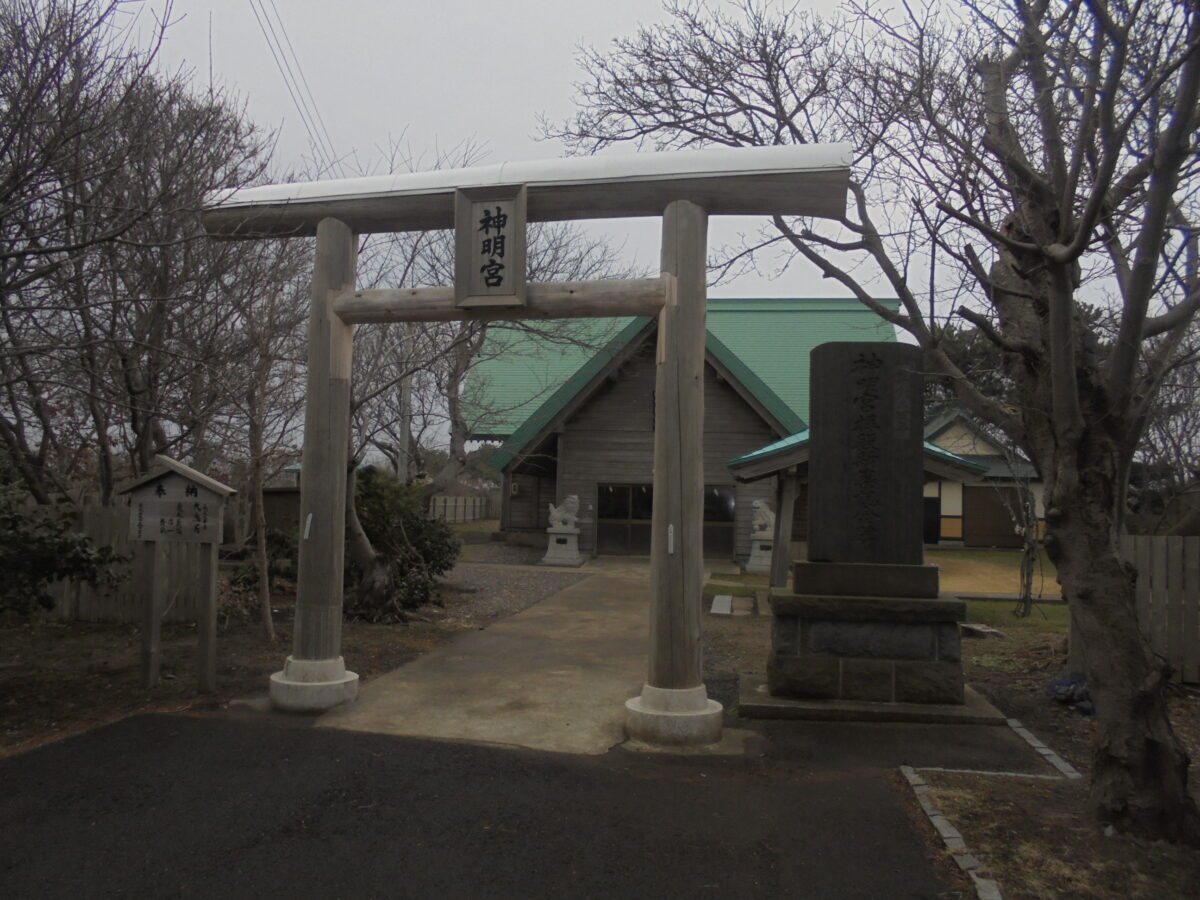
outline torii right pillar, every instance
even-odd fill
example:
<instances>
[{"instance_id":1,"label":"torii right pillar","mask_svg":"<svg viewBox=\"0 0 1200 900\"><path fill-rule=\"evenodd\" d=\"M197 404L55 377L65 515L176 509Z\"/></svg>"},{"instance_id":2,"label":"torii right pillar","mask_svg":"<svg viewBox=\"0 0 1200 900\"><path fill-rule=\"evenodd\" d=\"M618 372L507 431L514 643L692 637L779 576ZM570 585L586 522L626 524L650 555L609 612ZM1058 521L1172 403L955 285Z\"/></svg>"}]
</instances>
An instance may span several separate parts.
<instances>
[{"instance_id":1,"label":"torii right pillar","mask_svg":"<svg viewBox=\"0 0 1200 900\"><path fill-rule=\"evenodd\" d=\"M650 622L650 650L647 680L640 695L627 701L626 731L631 739L655 746L692 746L719 743L722 729L722 706L708 697L702 679L703 495L703 443L706 289L707 213L691 201L670 202L663 216L662 269L668 283L666 303L659 317L655 404L654 499L652 515L651 576L654 594Z\"/></svg>"}]
</instances>

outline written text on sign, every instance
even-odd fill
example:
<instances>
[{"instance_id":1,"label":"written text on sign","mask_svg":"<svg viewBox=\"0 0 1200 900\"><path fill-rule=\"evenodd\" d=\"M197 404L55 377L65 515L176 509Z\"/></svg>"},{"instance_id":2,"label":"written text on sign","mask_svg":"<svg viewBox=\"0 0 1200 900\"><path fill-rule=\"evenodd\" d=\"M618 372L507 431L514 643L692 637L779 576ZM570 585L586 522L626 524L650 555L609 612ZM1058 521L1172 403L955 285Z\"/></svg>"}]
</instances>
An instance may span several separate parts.
<instances>
[{"instance_id":1,"label":"written text on sign","mask_svg":"<svg viewBox=\"0 0 1200 900\"><path fill-rule=\"evenodd\" d=\"M136 540L157 542L161 541L215 543L220 541L222 502L216 495L181 478L167 477L136 491L131 497L130 521L131 537Z\"/></svg>"}]
</instances>

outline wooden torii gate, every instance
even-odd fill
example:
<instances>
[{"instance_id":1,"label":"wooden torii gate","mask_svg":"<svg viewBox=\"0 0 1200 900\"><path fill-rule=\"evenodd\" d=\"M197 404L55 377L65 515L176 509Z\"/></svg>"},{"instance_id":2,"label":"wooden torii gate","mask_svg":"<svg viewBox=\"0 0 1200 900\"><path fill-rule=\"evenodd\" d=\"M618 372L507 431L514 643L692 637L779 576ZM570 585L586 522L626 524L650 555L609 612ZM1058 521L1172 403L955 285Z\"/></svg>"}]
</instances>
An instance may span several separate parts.
<instances>
[{"instance_id":1,"label":"wooden torii gate","mask_svg":"<svg viewBox=\"0 0 1200 900\"><path fill-rule=\"evenodd\" d=\"M273 706L290 711L320 711L354 699L359 676L346 670L341 652L344 527L353 328L357 324L462 319L521 319L658 315L658 333L651 558L653 596L647 680L640 696L627 700L627 730L632 738L659 745L708 744L720 739L721 705L707 698L701 668L704 364L705 360L707 216L773 214L839 218L844 214L850 153L847 145L803 145L570 158L398 175L260 187L215 196L202 219L213 237L257 238L316 235L316 255L310 310L297 599L293 651L269 685ZM524 221L571 220L662 215L662 275L657 278L524 285ZM364 291L355 290L357 237L366 233L457 228L456 286Z\"/></svg>"}]
</instances>

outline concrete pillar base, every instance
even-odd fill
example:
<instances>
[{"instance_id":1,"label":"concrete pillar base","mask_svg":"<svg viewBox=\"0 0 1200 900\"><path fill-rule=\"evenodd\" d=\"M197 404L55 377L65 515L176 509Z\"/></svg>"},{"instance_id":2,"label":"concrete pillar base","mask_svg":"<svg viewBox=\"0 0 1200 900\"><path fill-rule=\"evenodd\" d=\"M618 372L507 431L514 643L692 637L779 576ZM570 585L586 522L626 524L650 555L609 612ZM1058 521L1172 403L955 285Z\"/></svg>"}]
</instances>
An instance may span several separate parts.
<instances>
[{"instance_id":1,"label":"concrete pillar base","mask_svg":"<svg viewBox=\"0 0 1200 900\"><path fill-rule=\"evenodd\" d=\"M703 685L686 689L663 689L646 684L640 696L626 700L626 731L629 739L655 746L674 747L716 744L722 739L722 705L708 698Z\"/></svg>"},{"instance_id":2,"label":"concrete pillar base","mask_svg":"<svg viewBox=\"0 0 1200 900\"><path fill-rule=\"evenodd\" d=\"M296 712L314 712L323 711L353 700L357 693L359 678L357 674L346 670L343 658L315 660L298 660L289 655L283 670L270 675L270 700L273 707L280 710Z\"/></svg>"}]
</instances>

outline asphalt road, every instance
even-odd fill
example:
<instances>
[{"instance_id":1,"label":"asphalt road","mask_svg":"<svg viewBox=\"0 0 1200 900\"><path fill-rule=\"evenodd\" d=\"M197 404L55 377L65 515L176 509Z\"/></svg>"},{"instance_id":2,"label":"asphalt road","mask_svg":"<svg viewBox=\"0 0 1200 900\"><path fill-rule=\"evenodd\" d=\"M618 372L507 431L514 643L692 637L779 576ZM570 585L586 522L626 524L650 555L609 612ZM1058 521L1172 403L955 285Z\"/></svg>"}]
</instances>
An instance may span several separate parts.
<instances>
[{"instance_id":1,"label":"asphalt road","mask_svg":"<svg viewBox=\"0 0 1200 900\"><path fill-rule=\"evenodd\" d=\"M1006 728L765 722L751 743L759 752L730 758L639 755L617 749L597 758L226 719L155 715L137 717L0 762L0 897L294 897L317 898L402 897L474 898L703 897L908 898L957 897L959 884L941 882L918 830L903 808L891 773L901 764L1035 770L1036 759Z\"/></svg>"}]
</instances>

